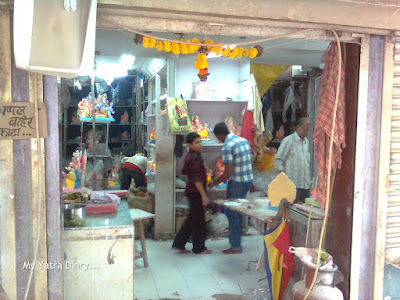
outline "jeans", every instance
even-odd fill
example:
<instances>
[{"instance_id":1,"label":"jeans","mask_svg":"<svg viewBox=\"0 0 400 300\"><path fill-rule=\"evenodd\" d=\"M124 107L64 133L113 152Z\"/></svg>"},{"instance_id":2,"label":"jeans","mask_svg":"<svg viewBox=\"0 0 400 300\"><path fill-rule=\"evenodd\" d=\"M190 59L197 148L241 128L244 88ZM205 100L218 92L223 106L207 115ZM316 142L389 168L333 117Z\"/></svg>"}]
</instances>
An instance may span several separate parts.
<instances>
[{"instance_id":1,"label":"jeans","mask_svg":"<svg viewBox=\"0 0 400 300\"><path fill-rule=\"evenodd\" d=\"M228 219L229 238L229 242L231 245L232 249L237 250L241 250L241 238L243 219L242 215L234 211L225 208L225 213ZM253 182L236 182L231 180L228 182L226 198L231 199L246 198L245 197L250 189Z\"/></svg>"}]
</instances>

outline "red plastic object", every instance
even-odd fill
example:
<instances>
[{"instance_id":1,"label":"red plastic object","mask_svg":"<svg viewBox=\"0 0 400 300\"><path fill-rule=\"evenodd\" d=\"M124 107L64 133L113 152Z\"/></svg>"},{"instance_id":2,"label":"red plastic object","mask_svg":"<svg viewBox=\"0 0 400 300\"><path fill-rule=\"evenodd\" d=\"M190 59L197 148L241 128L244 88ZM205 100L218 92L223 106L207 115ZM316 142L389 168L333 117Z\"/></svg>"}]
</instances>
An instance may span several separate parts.
<instances>
[{"instance_id":1,"label":"red plastic object","mask_svg":"<svg viewBox=\"0 0 400 300\"><path fill-rule=\"evenodd\" d=\"M113 213L117 213L117 204L115 203L101 203L99 204L87 204L86 207L86 214L94 214Z\"/></svg>"}]
</instances>

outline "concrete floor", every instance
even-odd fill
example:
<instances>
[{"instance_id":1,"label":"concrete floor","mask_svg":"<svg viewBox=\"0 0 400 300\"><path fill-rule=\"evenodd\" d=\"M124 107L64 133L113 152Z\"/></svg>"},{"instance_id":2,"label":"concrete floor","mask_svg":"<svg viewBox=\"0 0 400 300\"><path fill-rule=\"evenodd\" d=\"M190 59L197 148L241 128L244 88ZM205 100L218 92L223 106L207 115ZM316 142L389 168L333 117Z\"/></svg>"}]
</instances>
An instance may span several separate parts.
<instances>
[{"instance_id":1,"label":"concrete floor","mask_svg":"<svg viewBox=\"0 0 400 300\"><path fill-rule=\"evenodd\" d=\"M149 258L149 268L144 268L142 259L137 260L135 267L134 289L135 299L182 299L186 300L193 299L199 300L216 299L252 299L240 295L251 293L258 289L260 294L260 289L267 290L267 279L259 280L266 277L265 273L261 273L255 270L256 263L250 263L249 269L249 262L258 260L263 247L263 235L244 236L242 240L243 254L227 255L220 252L229 247L228 239L207 240L206 247L214 252L208 255L184 254L177 254L171 249L172 241L160 241L146 240L146 244ZM186 249L191 250L192 245L188 242ZM141 241L135 240L139 245Z\"/></svg>"}]
</instances>

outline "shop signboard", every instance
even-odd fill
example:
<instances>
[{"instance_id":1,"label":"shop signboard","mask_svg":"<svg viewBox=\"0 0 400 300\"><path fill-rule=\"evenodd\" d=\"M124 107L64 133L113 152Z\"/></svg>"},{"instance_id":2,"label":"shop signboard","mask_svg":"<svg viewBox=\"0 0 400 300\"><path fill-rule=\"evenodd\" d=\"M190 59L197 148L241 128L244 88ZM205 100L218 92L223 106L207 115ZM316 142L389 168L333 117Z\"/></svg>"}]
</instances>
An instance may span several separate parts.
<instances>
[{"instance_id":1,"label":"shop signboard","mask_svg":"<svg viewBox=\"0 0 400 300\"><path fill-rule=\"evenodd\" d=\"M36 138L36 130L35 107L34 103L24 102L0 102L0 140L15 139L27 139ZM43 138L47 137L47 127L46 108L43 103L38 103L38 110L39 137Z\"/></svg>"}]
</instances>

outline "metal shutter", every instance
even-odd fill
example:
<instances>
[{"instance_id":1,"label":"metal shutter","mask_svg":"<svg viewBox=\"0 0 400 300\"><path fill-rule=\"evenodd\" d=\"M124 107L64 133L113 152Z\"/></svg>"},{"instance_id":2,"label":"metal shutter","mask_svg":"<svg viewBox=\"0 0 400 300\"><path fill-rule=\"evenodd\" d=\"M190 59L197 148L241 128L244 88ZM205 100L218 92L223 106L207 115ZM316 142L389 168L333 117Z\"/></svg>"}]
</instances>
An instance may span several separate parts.
<instances>
[{"instance_id":1,"label":"metal shutter","mask_svg":"<svg viewBox=\"0 0 400 300\"><path fill-rule=\"evenodd\" d=\"M386 242L386 258L387 262L400 264L400 38L396 38L394 54L393 91L392 112L391 135L390 173L387 215Z\"/></svg>"}]
</instances>

